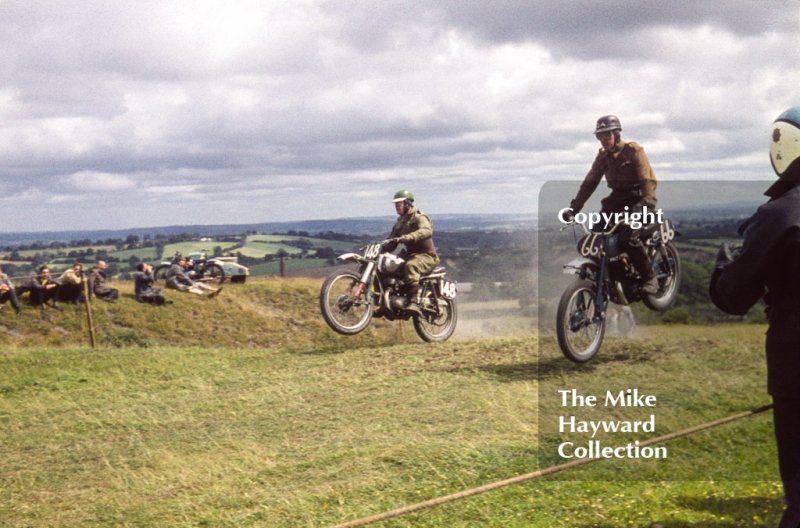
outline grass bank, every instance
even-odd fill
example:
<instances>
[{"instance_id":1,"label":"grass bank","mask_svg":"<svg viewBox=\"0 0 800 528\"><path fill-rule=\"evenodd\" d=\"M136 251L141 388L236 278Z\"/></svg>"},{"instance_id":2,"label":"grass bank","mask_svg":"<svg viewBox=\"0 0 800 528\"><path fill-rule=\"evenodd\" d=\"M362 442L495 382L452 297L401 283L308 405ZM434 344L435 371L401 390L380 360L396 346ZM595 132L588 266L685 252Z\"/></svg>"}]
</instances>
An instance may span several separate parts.
<instances>
[{"instance_id":1,"label":"grass bank","mask_svg":"<svg viewBox=\"0 0 800 528\"><path fill-rule=\"evenodd\" d=\"M249 280L246 284L225 284L221 294L213 299L166 289L165 295L173 304L160 307L139 303L135 300L132 282L111 283L120 290L120 298L114 303L95 301L92 306L97 339L101 346L117 347L188 346L247 348L292 347L310 346L340 349L346 347L399 341L399 325L376 320L363 334L347 339L329 330L320 315L317 301L322 281L313 279L264 279ZM49 308L45 313L27 304L27 294L22 301L23 316L17 318L7 304L5 315L0 318L0 346L21 348L40 347L85 346L90 344L85 306L63 305L63 313Z\"/></svg>"},{"instance_id":2,"label":"grass bank","mask_svg":"<svg viewBox=\"0 0 800 528\"><path fill-rule=\"evenodd\" d=\"M157 346L90 349L65 346L3 347L0 358L0 524L11 526L327 526L517 475L559 462L553 453L566 436L554 430L555 418L564 412L555 397L562 388L576 388L588 394L633 387L658 395L657 436L766 403L762 325L648 328L638 340L608 339L597 358L587 365L574 365L561 358L552 339L526 336L427 345L378 334L361 341L317 334L309 318L303 324L293 340L292 331L264 332L274 344L259 346L225 323L187 347ZM606 460L576 471L504 489L376 525L386 527L644 527L657 521L668 526L720 528L774 526L780 514L781 500L770 417L768 413L669 443L670 457L665 461ZM266 297L255 283L251 294L259 311L272 298L315 312L315 283L298 282L281 298L281 282L269 287ZM213 301L185 296L204 315ZM585 419L616 416L611 408ZM106 307L113 312L127 302ZM144 336L156 342L158 332Z\"/></svg>"}]
</instances>

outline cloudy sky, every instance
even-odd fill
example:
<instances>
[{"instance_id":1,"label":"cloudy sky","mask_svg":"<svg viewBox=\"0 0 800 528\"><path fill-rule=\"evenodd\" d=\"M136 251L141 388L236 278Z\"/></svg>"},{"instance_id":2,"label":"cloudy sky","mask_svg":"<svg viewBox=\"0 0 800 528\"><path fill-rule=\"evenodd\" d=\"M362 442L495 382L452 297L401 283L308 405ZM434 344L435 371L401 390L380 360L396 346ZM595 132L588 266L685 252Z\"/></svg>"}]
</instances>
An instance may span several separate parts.
<instances>
[{"instance_id":1,"label":"cloudy sky","mask_svg":"<svg viewBox=\"0 0 800 528\"><path fill-rule=\"evenodd\" d=\"M410 188L426 213L533 213L539 189L544 181L583 178L599 146L591 133L598 116L614 112L623 120L623 137L643 144L660 179L771 179L767 150L771 121L786 108L800 104L800 3L796 0L699 0L651 2L629 0L375 1L274 0L240 1L0 0L0 232L137 227L197 223L242 223L393 214L390 197L398 188Z\"/></svg>"}]
</instances>

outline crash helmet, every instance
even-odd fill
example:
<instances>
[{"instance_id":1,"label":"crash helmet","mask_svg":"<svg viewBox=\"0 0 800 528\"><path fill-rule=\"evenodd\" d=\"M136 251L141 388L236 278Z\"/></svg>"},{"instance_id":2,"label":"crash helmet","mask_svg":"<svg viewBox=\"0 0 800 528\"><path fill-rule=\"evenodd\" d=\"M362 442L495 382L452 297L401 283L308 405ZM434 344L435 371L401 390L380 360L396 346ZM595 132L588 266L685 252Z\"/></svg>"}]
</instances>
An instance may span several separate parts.
<instances>
[{"instance_id":1,"label":"crash helmet","mask_svg":"<svg viewBox=\"0 0 800 528\"><path fill-rule=\"evenodd\" d=\"M397 202L405 201L409 203L413 203L414 199L413 193L405 189L401 189L395 193L392 202L396 203Z\"/></svg>"},{"instance_id":2,"label":"crash helmet","mask_svg":"<svg viewBox=\"0 0 800 528\"><path fill-rule=\"evenodd\" d=\"M596 135L603 132L610 131L621 131L622 127L620 121L616 116L612 115L608 115L602 117L597 120L596 127L594 134Z\"/></svg>"},{"instance_id":3,"label":"crash helmet","mask_svg":"<svg viewBox=\"0 0 800 528\"><path fill-rule=\"evenodd\" d=\"M771 138L770 155L772 165L778 177L783 178L792 176L800 171L800 124L800 107L793 107L782 113L774 122Z\"/></svg>"}]
</instances>

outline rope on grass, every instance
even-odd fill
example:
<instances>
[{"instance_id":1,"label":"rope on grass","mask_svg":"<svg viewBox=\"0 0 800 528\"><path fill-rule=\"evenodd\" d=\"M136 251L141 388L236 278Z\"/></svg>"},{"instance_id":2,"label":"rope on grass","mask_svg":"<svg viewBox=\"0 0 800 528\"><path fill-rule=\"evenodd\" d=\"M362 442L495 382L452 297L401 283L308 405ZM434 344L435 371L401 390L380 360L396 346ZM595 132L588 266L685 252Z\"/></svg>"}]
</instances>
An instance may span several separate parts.
<instances>
[{"instance_id":1,"label":"rope on grass","mask_svg":"<svg viewBox=\"0 0 800 528\"><path fill-rule=\"evenodd\" d=\"M331 528L353 528L401 516L406 514L440 505L469 497L511 485L518 484L531 480L571 469L603 459L599 457L582 459L521 475L505 480L495 482L449 495L410 505L382 513L336 525ZM773 408L771 404L738 414L644 441L639 443L639 448L668 441L743 418L764 412Z\"/></svg>"}]
</instances>

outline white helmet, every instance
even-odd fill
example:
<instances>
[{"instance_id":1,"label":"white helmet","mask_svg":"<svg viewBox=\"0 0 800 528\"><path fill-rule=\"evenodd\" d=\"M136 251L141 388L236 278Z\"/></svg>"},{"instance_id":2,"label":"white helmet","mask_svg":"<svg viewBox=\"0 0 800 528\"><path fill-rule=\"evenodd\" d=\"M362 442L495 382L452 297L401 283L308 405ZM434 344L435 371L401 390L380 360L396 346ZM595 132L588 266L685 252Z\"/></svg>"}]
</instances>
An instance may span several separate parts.
<instances>
[{"instance_id":1,"label":"white helmet","mask_svg":"<svg viewBox=\"0 0 800 528\"><path fill-rule=\"evenodd\" d=\"M796 162L800 156L800 107L794 107L782 113L775 121L771 140L770 155L773 168L780 178L786 177L792 173L800 170L800 162Z\"/></svg>"}]
</instances>

